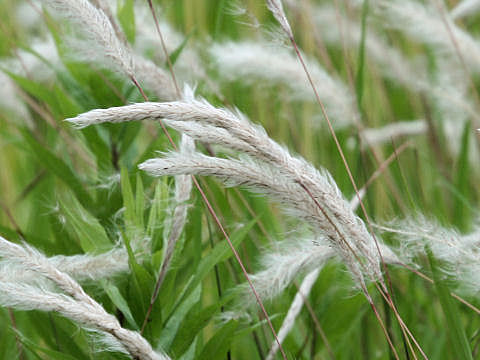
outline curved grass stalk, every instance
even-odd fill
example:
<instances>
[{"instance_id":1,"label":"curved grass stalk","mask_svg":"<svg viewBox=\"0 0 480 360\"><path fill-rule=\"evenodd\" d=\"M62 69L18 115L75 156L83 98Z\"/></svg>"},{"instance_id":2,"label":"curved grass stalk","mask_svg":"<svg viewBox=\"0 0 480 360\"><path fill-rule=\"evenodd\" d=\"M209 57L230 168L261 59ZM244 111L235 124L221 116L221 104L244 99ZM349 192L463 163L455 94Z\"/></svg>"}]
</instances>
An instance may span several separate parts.
<instances>
[{"instance_id":1,"label":"curved grass stalk","mask_svg":"<svg viewBox=\"0 0 480 360\"><path fill-rule=\"evenodd\" d=\"M14 264L25 270L37 273L36 285L19 282L8 277L0 282L0 305L25 310L55 311L72 320L87 329L92 328L111 336L106 339L108 344L118 351L125 352L134 358L148 360L166 360L171 359L163 353L155 352L150 345L139 333L123 328L115 317L107 313L101 305L88 295L76 281L65 273L59 270L42 254L35 249L27 245L21 246L10 242L0 236L0 257L3 258L0 264L8 266ZM63 293L59 293L49 289L48 283L44 283L45 279L59 287Z\"/></svg>"}]
</instances>

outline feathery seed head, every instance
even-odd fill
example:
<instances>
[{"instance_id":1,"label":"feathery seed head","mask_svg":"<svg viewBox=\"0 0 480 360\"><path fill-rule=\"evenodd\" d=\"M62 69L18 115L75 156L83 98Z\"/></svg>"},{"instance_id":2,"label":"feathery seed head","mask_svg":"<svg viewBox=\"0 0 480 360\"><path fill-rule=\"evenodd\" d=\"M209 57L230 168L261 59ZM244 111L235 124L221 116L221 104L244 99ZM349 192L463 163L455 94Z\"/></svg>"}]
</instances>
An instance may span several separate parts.
<instances>
[{"instance_id":1,"label":"feathery seed head","mask_svg":"<svg viewBox=\"0 0 480 360\"><path fill-rule=\"evenodd\" d=\"M112 25L106 14L100 9L95 7L87 0L42 0L44 4L53 10L58 14L76 25L76 31L83 36L83 39L76 39L70 44L75 51L77 58L83 61L93 61L106 67L110 67L129 77L133 76L134 72L133 61L131 50L118 38Z\"/></svg>"},{"instance_id":2,"label":"feathery seed head","mask_svg":"<svg viewBox=\"0 0 480 360\"><path fill-rule=\"evenodd\" d=\"M458 61L458 51L471 70L475 72L480 72L480 42L475 39L468 33L456 26L446 11L442 4L442 9L437 9L419 2L408 0L380 0L377 9L379 15L387 26L395 28L403 32L412 40L429 45L436 50L442 55L447 55L453 60ZM445 13L439 15L439 10Z\"/></svg>"},{"instance_id":3,"label":"feathery seed head","mask_svg":"<svg viewBox=\"0 0 480 360\"><path fill-rule=\"evenodd\" d=\"M155 360L165 360L169 358L154 351L148 343L139 333L129 330L123 329L116 318L105 311L103 307L87 294L80 285L67 274L59 270L42 254L32 247L25 244L21 246L10 242L0 236L0 255L3 259L0 263L0 268L4 266L4 261L12 261L27 271L33 271L57 285L64 293L55 292L44 288L38 281L36 285L19 282L14 279L9 279L5 281L0 281L0 305L26 310L55 311L87 328L93 328L113 336L120 345L126 349L131 356L144 359Z\"/></svg>"},{"instance_id":4,"label":"feathery seed head","mask_svg":"<svg viewBox=\"0 0 480 360\"><path fill-rule=\"evenodd\" d=\"M223 133L228 133L229 137L219 143L248 155L240 160L213 158L197 153L171 153L163 158L148 160L138 167L155 176L172 175L191 175L195 174L220 177L229 185L245 185L272 196L283 204L288 211L299 215L321 234L325 235L344 260L359 283L363 283L363 273L370 281L382 277L379 265L380 260L373 239L367 230L363 221L354 214L329 173L325 169L318 170L302 158L292 156L287 150L268 137L263 128L250 123L245 117L225 109L215 108L205 100L188 100L165 103L144 103L102 110L97 109L68 120L80 127L96 123L151 119L167 119L167 125L174 123L196 123L200 126L189 133L200 141L204 140L201 133L202 126L207 126L210 134L205 138L211 142L215 136L220 139ZM229 139L236 139L229 144Z\"/></svg>"},{"instance_id":5,"label":"feathery seed head","mask_svg":"<svg viewBox=\"0 0 480 360\"><path fill-rule=\"evenodd\" d=\"M471 15L473 15L477 14L480 9L480 0L463 0L458 3L452 10L450 14L452 18L453 19L457 19Z\"/></svg>"},{"instance_id":6,"label":"feathery seed head","mask_svg":"<svg viewBox=\"0 0 480 360\"><path fill-rule=\"evenodd\" d=\"M281 0L266 0L267 6L267 7L271 12L282 28L290 39L293 39L293 33L290 26L285 13L283 7Z\"/></svg>"},{"instance_id":7,"label":"feathery seed head","mask_svg":"<svg viewBox=\"0 0 480 360\"><path fill-rule=\"evenodd\" d=\"M254 83L264 87L270 84L281 84L289 88L287 95L295 100L306 101L316 101L309 84L306 80L304 72L295 55L286 49L272 46L270 43L264 42L243 41L245 42L229 42L222 44L214 44L210 51L212 59L215 63L215 69L227 80L240 80L247 83ZM334 125L339 128L352 124L357 117L357 112L353 102L354 98L344 83L340 80L328 74L317 61L304 55L307 65L320 96L324 101L328 114L335 120Z\"/></svg>"},{"instance_id":8,"label":"feathery seed head","mask_svg":"<svg viewBox=\"0 0 480 360\"><path fill-rule=\"evenodd\" d=\"M400 242L400 252L402 257L408 260L419 254L424 254L427 247L436 258L442 261L442 270L448 275L458 281L461 286L470 292L477 293L480 289L480 282L477 275L480 270L480 266L478 260L480 256L479 246L480 242L480 229L478 228L467 234L461 234L458 230L441 226L437 221L429 219L421 214L415 214L415 216L399 221L394 222L383 230L394 233Z\"/></svg>"}]
</instances>

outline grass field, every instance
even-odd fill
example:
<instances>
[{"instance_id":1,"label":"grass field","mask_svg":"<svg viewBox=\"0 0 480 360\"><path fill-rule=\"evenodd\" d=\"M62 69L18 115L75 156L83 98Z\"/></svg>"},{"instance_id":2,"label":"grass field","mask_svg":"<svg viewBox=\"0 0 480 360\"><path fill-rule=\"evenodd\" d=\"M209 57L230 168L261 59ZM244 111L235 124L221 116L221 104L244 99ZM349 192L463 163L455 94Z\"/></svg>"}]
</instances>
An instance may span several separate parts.
<instances>
[{"instance_id":1,"label":"grass field","mask_svg":"<svg viewBox=\"0 0 480 360\"><path fill-rule=\"evenodd\" d=\"M283 6L293 35L294 43L267 6L276 1L191 0L153 1L165 49L156 29L148 1L118 0L1 0L0 5L0 259L0 359L266 359L480 359L480 234L478 226L479 136L480 15L478 1L405 0L283 1ZM261 300L260 307L247 277Z\"/></svg>"}]
</instances>

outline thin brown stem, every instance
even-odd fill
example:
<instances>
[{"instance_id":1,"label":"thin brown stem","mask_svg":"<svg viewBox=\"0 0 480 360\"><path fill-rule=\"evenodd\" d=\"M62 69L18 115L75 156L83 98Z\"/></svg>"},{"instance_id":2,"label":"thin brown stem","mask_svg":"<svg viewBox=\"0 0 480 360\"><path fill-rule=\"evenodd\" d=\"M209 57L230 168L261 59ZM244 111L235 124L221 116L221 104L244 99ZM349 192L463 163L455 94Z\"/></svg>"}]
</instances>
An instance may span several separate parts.
<instances>
[{"instance_id":1,"label":"thin brown stem","mask_svg":"<svg viewBox=\"0 0 480 360\"><path fill-rule=\"evenodd\" d=\"M298 182L300 186L304 189L320 210L324 216L334 228L336 232L340 237L345 245L349 250L358 262L363 269L365 269L365 265L358 256L347 241L334 222L325 210L318 201L313 195L307 187L300 182ZM382 328L385 329L383 322L378 314L378 312L364 284L362 282L361 286L364 293L371 306L376 314ZM396 354L396 351L391 340L388 336L388 332L384 331L388 342L391 347L394 354ZM382 281L382 287L386 288L385 286ZM377 287L378 289L378 284L376 283Z\"/></svg>"},{"instance_id":2,"label":"thin brown stem","mask_svg":"<svg viewBox=\"0 0 480 360\"><path fill-rule=\"evenodd\" d=\"M27 197L30 192L44 179L47 174L47 170L41 170L24 188L21 192L17 197L14 202L16 205L22 201L25 197Z\"/></svg>"},{"instance_id":3,"label":"thin brown stem","mask_svg":"<svg viewBox=\"0 0 480 360\"><path fill-rule=\"evenodd\" d=\"M384 288L381 287L377 284L375 284L379 293L381 294L385 301L394 311L394 313L400 325L400 329L401 329L403 335L403 339L407 342L408 347L410 350L415 360L418 360L416 354L410 341L409 338L408 332L405 330L408 330L403 327L403 320L402 322L400 316L392 306L393 305L389 305L392 303L390 298L388 297L387 296L383 290Z\"/></svg>"},{"instance_id":4,"label":"thin brown stem","mask_svg":"<svg viewBox=\"0 0 480 360\"><path fill-rule=\"evenodd\" d=\"M321 108L322 113L324 117L327 122L329 130L333 138L347 172L348 176L357 196L359 203L368 225L369 225L370 231L374 240L382 263L386 272L386 267L379 247L378 242L372 229L370 220L365 207L362 200L355 181L345 156L327 113L324 105L320 98L317 90L315 85L302 56L294 39L290 38L291 41L297 55L305 72L309 82L314 92L316 99L319 104Z\"/></svg>"},{"instance_id":5,"label":"thin brown stem","mask_svg":"<svg viewBox=\"0 0 480 360\"><path fill-rule=\"evenodd\" d=\"M304 303L314 323L316 329L323 341L328 353L331 360L335 360L335 356L333 352L332 348L324 331L308 299L305 294L302 293L298 287L296 283L295 285L297 286L299 294L301 295L303 299L303 303Z\"/></svg>"},{"instance_id":6,"label":"thin brown stem","mask_svg":"<svg viewBox=\"0 0 480 360\"><path fill-rule=\"evenodd\" d=\"M450 291L450 295L475 312L479 315L480 315L480 309L475 306L455 293ZM414 273L416 275L429 282L433 284L434 280L428 276L408 265L403 263L399 263L399 265Z\"/></svg>"},{"instance_id":7,"label":"thin brown stem","mask_svg":"<svg viewBox=\"0 0 480 360\"><path fill-rule=\"evenodd\" d=\"M9 308L8 310L9 316L12 326L12 327L15 331L15 336L16 344L19 356L19 359L22 360L26 357L24 357L23 347L17 332L18 330L17 326L16 321L15 315L12 309Z\"/></svg>"},{"instance_id":8,"label":"thin brown stem","mask_svg":"<svg viewBox=\"0 0 480 360\"><path fill-rule=\"evenodd\" d=\"M15 231L22 240L25 239L24 233L23 233L15 219L12 213L7 205L2 201L0 201L0 206L6 215L8 219L13 227Z\"/></svg>"},{"instance_id":9,"label":"thin brown stem","mask_svg":"<svg viewBox=\"0 0 480 360\"><path fill-rule=\"evenodd\" d=\"M154 20L157 32L159 36L161 42L162 48L165 54L167 62L172 78L177 94L179 98L181 97L181 93L173 70L173 66L169 55L162 35L157 17L151 0L147 0Z\"/></svg>"},{"instance_id":10,"label":"thin brown stem","mask_svg":"<svg viewBox=\"0 0 480 360\"><path fill-rule=\"evenodd\" d=\"M386 328L374 304L372 299L368 296L367 295L367 299L379 323L384 334L391 349L396 360L400 360L397 352L393 344ZM362 287L365 294L368 294L368 290L363 286Z\"/></svg>"},{"instance_id":11,"label":"thin brown stem","mask_svg":"<svg viewBox=\"0 0 480 360\"><path fill-rule=\"evenodd\" d=\"M396 307L388 292L386 292L380 288L377 287L377 288L379 292L390 305L391 303L391 307L401 327L402 331L403 331L403 329L407 332L408 336L406 338L408 342L408 337L410 337L417 348L425 360L428 360L428 358L411 332L405 324L402 319L396 308ZM414 351L413 353L415 358L416 358Z\"/></svg>"}]
</instances>

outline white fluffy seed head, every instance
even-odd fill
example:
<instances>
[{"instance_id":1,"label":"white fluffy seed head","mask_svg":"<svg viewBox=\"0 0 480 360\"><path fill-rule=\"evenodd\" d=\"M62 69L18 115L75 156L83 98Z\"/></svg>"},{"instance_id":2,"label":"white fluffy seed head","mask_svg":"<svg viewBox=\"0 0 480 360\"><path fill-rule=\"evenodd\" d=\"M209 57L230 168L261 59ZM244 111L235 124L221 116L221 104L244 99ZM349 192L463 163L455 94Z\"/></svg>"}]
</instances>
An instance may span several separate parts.
<instances>
[{"instance_id":1,"label":"white fluffy seed head","mask_svg":"<svg viewBox=\"0 0 480 360\"><path fill-rule=\"evenodd\" d=\"M399 137L425 134L427 130L428 126L425 120L421 119L420 120L406 121L401 121L389 124L380 128L372 128L366 129L361 132L361 137L365 140L366 144L364 145L376 146L390 143L393 140Z\"/></svg>"},{"instance_id":2,"label":"white fluffy seed head","mask_svg":"<svg viewBox=\"0 0 480 360\"><path fill-rule=\"evenodd\" d=\"M262 86L266 86L277 83L288 87L287 96L295 100L306 101L316 101L313 92L295 55L286 49L279 47L274 47L266 42L244 41L246 42L229 42L222 44L214 44L209 51L215 64L215 69L220 72L221 76L230 81L237 80ZM354 98L342 81L330 75L314 60L304 56L313 81L321 99L325 104L328 114L332 117L334 126L339 128L352 124L358 116L354 104Z\"/></svg>"},{"instance_id":3,"label":"white fluffy seed head","mask_svg":"<svg viewBox=\"0 0 480 360\"><path fill-rule=\"evenodd\" d=\"M450 17L444 8L439 9L419 2L408 0L380 0L377 9L386 26L400 30L412 40L429 45L441 55L447 55L453 60L458 61L458 50L463 59L472 71L476 72L480 72L480 42L475 39L469 34L455 25Z\"/></svg>"},{"instance_id":4,"label":"white fluffy seed head","mask_svg":"<svg viewBox=\"0 0 480 360\"><path fill-rule=\"evenodd\" d=\"M64 293L55 292L42 286L40 280L34 285L17 281L19 279L1 279L0 284L0 305L26 310L55 311L76 322L83 327L96 329L104 333L112 335L128 352L132 357L153 360L169 359L162 354L154 352L146 340L138 333L122 328L115 317L107 313L101 305L88 295L78 283L65 273L59 270L42 254L32 247L25 244L21 246L10 242L0 236L0 268L13 263L27 271L34 271L38 276L49 280L59 287Z\"/></svg>"},{"instance_id":5,"label":"white fluffy seed head","mask_svg":"<svg viewBox=\"0 0 480 360\"><path fill-rule=\"evenodd\" d=\"M480 282L478 276L480 269L480 265L478 261L480 254L479 248L480 242L480 229L478 228L467 234L462 234L454 228L448 228L441 225L436 221L428 218L421 214L416 214L415 216L403 220L392 222L383 230L393 232L400 242L400 256L407 260L419 255L425 254L427 247L437 259L441 260L441 268L445 274L458 281L460 287L471 293L477 293L480 289Z\"/></svg>"},{"instance_id":6,"label":"white fluffy seed head","mask_svg":"<svg viewBox=\"0 0 480 360\"><path fill-rule=\"evenodd\" d=\"M283 147L268 137L264 129L251 123L243 115L224 109L215 108L205 100L190 100L165 103L144 103L102 110L97 109L68 120L80 127L96 123L151 119L166 119L172 122L195 122L202 126L208 126L212 132L218 129L229 134L230 139L237 139L231 149L243 151L248 156L239 160L212 158L196 153L173 153L163 158L148 160L139 167L155 176L170 175L210 175L220 177L229 185L245 185L272 196L286 207L287 211L292 211L306 221L320 234L324 234L329 240L332 246L343 259L360 286L364 285L364 273L368 280L376 280L382 277L379 265L380 261L374 240L367 230L362 220L354 214L341 192L328 172L324 169L318 170L302 158L293 156ZM225 141L222 145L229 146ZM198 139L202 141L200 134Z\"/></svg>"},{"instance_id":7,"label":"white fluffy seed head","mask_svg":"<svg viewBox=\"0 0 480 360\"><path fill-rule=\"evenodd\" d=\"M256 290L262 300L271 300L279 294L298 277L316 268L319 269L331 258L335 257L335 251L324 242L321 244L316 244L310 239L303 239L299 241L289 242L288 246L284 245L280 251L265 254L262 258L262 271L249 275ZM245 285L241 305L244 306L247 304L254 304L255 299Z\"/></svg>"},{"instance_id":8,"label":"white fluffy seed head","mask_svg":"<svg viewBox=\"0 0 480 360\"><path fill-rule=\"evenodd\" d=\"M266 0L267 6L275 18L279 23L282 28L290 39L293 39L293 33L290 26L285 13L283 7L281 0Z\"/></svg>"},{"instance_id":9,"label":"white fluffy seed head","mask_svg":"<svg viewBox=\"0 0 480 360\"><path fill-rule=\"evenodd\" d=\"M88 0L42 0L44 4L54 11L59 15L75 24L75 30L83 37L70 41L70 45L74 49L76 59L91 62L93 61L108 68L112 68L128 77L132 77L134 73L133 59L130 49L118 38L110 21L102 10L95 7Z\"/></svg>"},{"instance_id":10,"label":"white fluffy seed head","mask_svg":"<svg viewBox=\"0 0 480 360\"><path fill-rule=\"evenodd\" d=\"M453 19L458 19L464 17L473 15L477 14L480 9L480 0L463 0L458 3L452 10L450 14Z\"/></svg>"}]
</instances>

